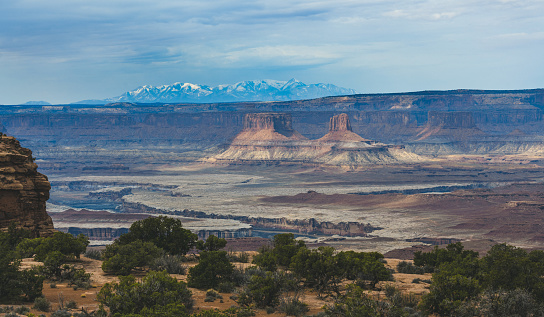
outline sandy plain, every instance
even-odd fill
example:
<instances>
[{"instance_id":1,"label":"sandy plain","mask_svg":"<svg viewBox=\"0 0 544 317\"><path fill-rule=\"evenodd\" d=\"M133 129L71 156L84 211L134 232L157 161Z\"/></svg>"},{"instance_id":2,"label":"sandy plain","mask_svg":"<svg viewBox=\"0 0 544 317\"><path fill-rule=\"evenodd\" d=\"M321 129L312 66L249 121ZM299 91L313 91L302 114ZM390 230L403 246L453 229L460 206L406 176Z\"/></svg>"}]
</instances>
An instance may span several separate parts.
<instances>
[{"instance_id":1,"label":"sandy plain","mask_svg":"<svg viewBox=\"0 0 544 317\"><path fill-rule=\"evenodd\" d=\"M172 164L143 168L137 172L118 174L94 174L72 176L64 174L49 175L52 185L51 206L67 206L72 201L84 201L91 191L103 191L109 188L131 187L131 194L123 196L119 205L130 203L154 208L158 212L179 212L187 209L210 214L299 220L313 218L317 220L335 223L348 221L369 224L378 229L363 237L348 237L313 234L301 235L309 242L330 244L340 249L386 252L421 244L417 239L458 239L464 241L488 241L505 242L528 248L541 248L544 240L544 215L541 211L544 201L540 194L543 190L544 170L538 158L522 156L456 156L415 164L388 166L369 166L354 170L302 165L277 165L221 166L205 164ZM231 219L213 219L199 218L199 228L215 227L228 224L231 229L247 227L245 223Z\"/></svg>"}]
</instances>

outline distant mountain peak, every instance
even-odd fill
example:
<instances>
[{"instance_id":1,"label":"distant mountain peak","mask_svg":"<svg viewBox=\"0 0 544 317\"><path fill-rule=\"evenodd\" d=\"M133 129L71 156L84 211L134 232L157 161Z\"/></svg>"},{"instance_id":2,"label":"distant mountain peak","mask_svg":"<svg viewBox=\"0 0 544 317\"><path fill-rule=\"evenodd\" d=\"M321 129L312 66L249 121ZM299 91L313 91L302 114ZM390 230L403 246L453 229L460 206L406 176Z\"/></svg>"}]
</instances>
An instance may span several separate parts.
<instances>
[{"instance_id":1,"label":"distant mountain peak","mask_svg":"<svg viewBox=\"0 0 544 317\"><path fill-rule=\"evenodd\" d=\"M29 101L20 105L37 105L46 106L51 105L51 103L44 101Z\"/></svg>"},{"instance_id":2,"label":"distant mountain peak","mask_svg":"<svg viewBox=\"0 0 544 317\"><path fill-rule=\"evenodd\" d=\"M177 82L170 85L155 86L147 85L141 86L133 90L116 97L103 100L92 100L77 102L80 103L94 103L92 104L123 102L146 103L203 103L226 102L261 101L284 101L319 98L327 96L350 95L358 93L355 90L339 87L332 84L325 84L321 83L308 85L294 78L287 81L282 81L269 79L245 81L238 82L234 84L219 85L214 87L183 82Z\"/></svg>"}]
</instances>

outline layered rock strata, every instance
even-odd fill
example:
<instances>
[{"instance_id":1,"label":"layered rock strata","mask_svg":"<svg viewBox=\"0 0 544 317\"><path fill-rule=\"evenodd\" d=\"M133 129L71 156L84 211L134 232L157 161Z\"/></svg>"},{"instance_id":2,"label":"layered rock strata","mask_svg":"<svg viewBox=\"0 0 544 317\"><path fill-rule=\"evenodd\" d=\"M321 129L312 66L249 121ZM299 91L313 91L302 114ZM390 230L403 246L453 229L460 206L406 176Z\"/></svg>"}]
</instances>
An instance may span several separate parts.
<instances>
[{"instance_id":1,"label":"layered rock strata","mask_svg":"<svg viewBox=\"0 0 544 317\"><path fill-rule=\"evenodd\" d=\"M291 125L291 116L287 114L271 113L260 113L258 114L247 114L244 119L244 130L237 135L226 151L209 159L210 162L232 164L279 163L283 164L290 163L319 164L356 167L361 165L403 163L418 161L422 160L421 157L407 151L401 146L392 146L368 140L363 138L352 131L348 114L334 115L330 120L328 134L317 140L308 140L293 129Z\"/></svg>"},{"instance_id":2,"label":"layered rock strata","mask_svg":"<svg viewBox=\"0 0 544 317\"><path fill-rule=\"evenodd\" d=\"M4 230L13 222L20 228L26 229L31 231L35 237L42 236L48 236L54 232L53 223L46 211L46 202L49 197L50 184L46 176L37 172L37 166L34 162L31 150L21 147L19 142L14 138L0 134L0 229Z\"/></svg>"}]
</instances>

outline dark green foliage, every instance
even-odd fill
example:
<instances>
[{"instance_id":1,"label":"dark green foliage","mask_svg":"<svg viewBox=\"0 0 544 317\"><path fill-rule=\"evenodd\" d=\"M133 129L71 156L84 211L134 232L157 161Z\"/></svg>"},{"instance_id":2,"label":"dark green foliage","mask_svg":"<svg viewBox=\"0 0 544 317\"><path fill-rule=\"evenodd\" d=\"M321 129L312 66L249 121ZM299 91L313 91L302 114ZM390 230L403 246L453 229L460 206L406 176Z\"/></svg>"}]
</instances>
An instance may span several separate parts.
<instances>
[{"instance_id":1,"label":"dark green foliage","mask_svg":"<svg viewBox=\"0 0 544 317\"><path fill-rule=\"evenodd\" d=\"M189 270L188 279L188 286L203 289L215 288L221 283L230 281L235 267L229 262L226 251L205 251L200 254L200 262Z\"/></svg>"},{"instance_id":2,"label":"dark green foliage","mask_svg":"<svg viewBox=\"0 0 544 317\"><path fill-rule=\"evenodd\" d=\"M0 244L4 244L7 248L11 250L15 250L18 244L25 239L30 239L32 235L31 231L22 229L18 229L15 222L11 222L8 228L7 232L0 232Z\"/></svg>"},{"instance_id":3,"label":"dark green foliage","mask_svg":"<svg viewBox=\"0 0 544 317\"><path fill-rule=\"evenodd\" d=\"M15 313L23 315L24 315L31 311L30 310L28 307L24 306L20 306L15 309L14 310Z\"/></svg>"},{"instance_id":4,"label":"dark green foliage","mask_svg":"<svg viewBox=\"0 0 544 317\"><path fill-rule=\"evenodd\" d=\"M279 265L286 268L290 266L292 258L296 255L301 248L305 249L306 247L304 242L295 240L293 233L285 233L281 234L275 235L273 241L273 248L265 247L260 250L260 254L254 257L253 263L269 271L275 271Z\"/></svg>"},{"instance_id":5,"label":"dark green foliage","mask_svg":"<svg viewBox=\"0 0 544 317\"><path fill-rule=\"evenodd\" d=\"M279 298L281 294L283 286L285 283L285 276L283 273L266 271L265 274L256 274L251 276L249 284L247 286L238 298L238 303L244 306L248 306L253 303L255 303L257 307L263 308L269 306L275 306L279 304Z\"/></svg>"},{"instance_id":6,"label":"dark green foliage","mask_svg":"<svg viewBox=\"0 0 544 317\"><path fill-rule=\"evenodd\" d=\"M143 316L160 316L161 312L165 316L169 316L174 313L181 313L185 314L185 309L191 309L193 304L192 295L184 282L179 282L174 278L170 277L166 272L150 272L139 282L132 276L121 276L119 283L106 283L97 296L98 301L103 305L109 307L110 311L113 316L119 315L140 314Z\"/></svg>"},{"instance_id":7,"label":"dark green foliage","mask_svg":"<svg viewBox=\"0 0 544 317\"><path fill-rule=\"evenodd\" d=\"M186 269L182 262L182 256L176 255L163 255L153 261L150 265L151 270L157 271L161 271L165 270L170 274L182 274L182 275L186 273Z\"/></svg>"},{"instance_id":8,"label":"dark green foliage","mask_svg":"<svg viewBox=\"0 0 544 317\"><path fill-rule=\"evenodd\" d=\"M482 303L477 305L473 304L478 298L482 299L482 290L500 290L498 291L487 291L487 296L484 302L493 303L517 302L515 295L521 294L526 291L534 300L544 298L544 253L540 251L533 251L529 253L519 248L503 244L499 244L492 247L485 257L478 259L472 255L464 256L459 247L455 246L456 252L451 252L457 256L447 257L449 261L441 261L437 271L433 276L429 294L424 296L421 305L427 312L438 314L443 316L455 313L461 315L479 308L487 307ZM421 253L419 259L426 259L436 257Z\"/></svg>"},{"instance_id":9,"label":"dark green foliage","mask_svg":"<svg viewBox=\"0 0 544 317\"><path fill-rule=\"evenodd\" d=\"M346 316L369 317L374 317L378 316L378 306L377 302L364 292L363 289L352 284L348 288L346 294L340 297L335 304L325 307L325 312L327 316L342 317Z\"/></svg>"},{"instance_id":10,"label":"dark green foliage","mask_svg":"<svg viewBox=\"0 0 544 317\"><path fill-rule=\"evenodd\" d=\"M296 297L292 297L290 298L282 299L279 305L278 310L284 313L288 316L304 316L307 311L308 313L309 309L309 308L307 304L302 302Z\"/></svg>"},{"instance_id":11,"label":"dark green foliage","mask_svg":"<svg viewBox=\"0 0 544 317\"><path fill-rule=\"evenodd\" d=\"M17 249L23 256L29 256L34 255L34 259L37 261L43 262L49 253L54 251L59 252L68 258L79 258L82 253L84 253L89 243L88 238L81 234L76 237L68 233L59 232L55 232L52 237L45 238L27 239L24 240L19 243Z\"/></svg>"},{"instance_id":12,"label":"dark green foliage","mask_svg":"<svg viewBox=\"0 0 544 317\"><path fill-rule=\"evenodd\" d=\"M191 317L248 317L255 316L255 314L252 310L248 308L233 307L226 310L221 311L217 309L208 310L204 310L197 313L191 315Z\"/></svg>"},{"instance_id":13,"label":"dark green foliage","mask_svg":"<svg viewBox=\"0 0 544 317\"><path fill-rule=\"evenodd\" d=\"M197 249L203 251L218 251L225 247L227 243L226 239L216 237L215 235L210 235L205 241L201 240L197 241L196 246Z\"/></svg>"},{"instance_id":14,"label":"dark green foliage","mask_svg":"<svg viewBox=\"0 0 544 317\"><path fill-rule=\"evenodd\" d=\"M51 309L51 305L50 301L43 297L39 297L35 299L33 308L43 312L49 312Z\"/></svg>"},{"instance_id":15,"label":"dark green foliage","mask_svg":"<svg viewBox=\"0 0 544 317\"><path fill-rule=\"evenodd\" d=\"M397 288L390 286L386 286L386 299L378 301L369 296L363 289L353 284L347 286L347 292L338 298L334 305L325 306L325 316L343 317L344 316L370 317L402 317L421 316L416 310L417 298L410 294L406 295L401 293Z\"/></svg>"},{"instance_id":16,"label":"dark green foliage","mask_svg":"<svg viewBox=\"0 0 544 317\"><path fill-rule=\"evenodd\" d=\"M525 290L519 289L507 291L502 290L496 291L488 291L483 294L482 295L474 306L478 309L480 314L483 316L507 317L514 316L542 316L544 312L543 307L537 303L535 297Z\"/></svg>"},{"instance_id":17,"label":"dark green foliage","mask_svg":"<svg viewBox=\"0 0 544 317\"><path fill-rule=\"evenodd\" d=\"M528 254L525 250L504 244L499 244L492 247L485 257L480 261L481 271L481 282L484 288L509 290L520 289L524 289L541 298L544 298L544 252L540 251L533 251Z\"/></svg>"},{"instance_id":18,"label":"dark green foliage","mask_svg":"<svg viewBox=\"0 0 544 317\"><path fill-rule=\"evenodd\" d=\"M369 253L348 251L334 254L334 249L330 247L321 247L316 250L311 250L304 248L299 249L298 253L292 259L291 267L296 275L303 280L306 286L314 288L321 294L329 294L334 293L338 294L339 290L338 285L343 279L356 280L361 284L369 284L370 287L374 287L377 282L392 279L392 274L384 265L381 261L384 255L374 252Z\"/></svg>"},{"instance_id":19,"label":"dark green foliage","mask_svg":"<svg viewBox=\"0 0 544 317\"><path fill-rule=\"evenodd\" d=\"M332 292L339 293L338 284L341 282L343 274L343 269L337 265L337 260L334 255L334 248L330 247L320 247L315 250L310 250L302 247L297 254L293 257L291 266L295 275L302 279L303 279L305 285L315 289L321 294L329 294Z\"/></svg>"},{"instance_id":20,"label":"dark green foliage","mask_svg":"<svg viewBox=\"0 0 544 317\"><path fill-rule=\"evenodd\" d=\"M10 239L5 239L0 244L0 302L15 300L19 299L21 295L25 296L27 300L33 300L37 297L41 296L43 287L43 277L39 276L37 271L33 269L20 271L20 259L9 243Z\"/></svg>"},{"instance_id":21,"label":"dark green foliage","mask_svg":"<svg viewBox=\"0 0 544 317\"><path fill-rule=\"evenodd\" d=\"M370 287L374 287L380 281L392 280L392 272L385 267L383 261L383 255L376 252L364 252L344 251L338 253L335 257L335 259L341 275L349 280L358 280L360 284L368 283Z\"/></svg>"},{"instance_id":22,"label":"dark green foliage","mask_svg":"<svg viewBox=\"0 0 544 317\"><path fill-rule=\"evenodd\" d=\"M127 244L114 243L106 247L103 257L104 261L102 264L102 268L104 272L120 275L129 275L135 268L149 266L156 259L163 255L163 251L152 243L150 242L144 242L140 240L137 240Z\"/></svg>"},{"instance_id":23,"label":"dark green foliage","mask_svg":"<svg viewBox=\"0 0 544 317\"><path fill-rule=\"evenodd\" d=\"M198 236L187 229L182 229L181 220L163 216L152 217L137 221L132 224L128 233L124 234L117 240L118 244L123 245L129 244L139 240L146 242L150 242L172 255L179 254L184 255L195 246Z\"/></svg>"},{"instance_id":24,"label":"dark green foliage","mask_svg":"<svg viewBox=\"0 0 544 317\"><path fill-rule=\"evenodd\" d=\"M399 273L410 274L420 274L431 273L435 270L432 267L426 266L421 267L413 265L412 263L404 261L401 261L397 266L397 270Z\"/></svg>"},{"instance_id":25,"label":"dark green foliage","mask_svg":"<svg viewBox=\"0 0 544 317\"><path fill-rule=\"evenodd\" d=\"M425 253L418 251L414 253L414 265L421 267L428 267L428 271L429 270L435 269L443 263L450 263L456 261L461 261L473 259L478 259L478 252L470 250L465 250L461 242L456 243L450 244L444 249L439 248L436 245L433 251Z\"/></svg>"}]
</instances>

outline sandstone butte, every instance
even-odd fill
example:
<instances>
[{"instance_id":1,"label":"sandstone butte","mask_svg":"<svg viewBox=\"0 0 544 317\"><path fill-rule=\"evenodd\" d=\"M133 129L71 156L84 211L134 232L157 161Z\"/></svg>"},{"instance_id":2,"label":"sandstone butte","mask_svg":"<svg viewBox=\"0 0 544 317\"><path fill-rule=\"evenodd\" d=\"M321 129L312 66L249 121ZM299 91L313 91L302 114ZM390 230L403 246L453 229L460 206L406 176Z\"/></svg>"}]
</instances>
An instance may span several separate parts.
<instances>
[{"instance_id":1,"label":"sandstone butte","mask_svg":"<svg viewBox=\"0 0 544 317\"><path fill-rule=\"evenodd\" d=\"M50 184L46 176L36 171L37 167L32 156L32 151L26 148L21 147L20 143L14 138L0 134L0 230L6 230L10 223L14 222L17 227L30 230L35 237L50 236L54 231L52 220L46 211L46 202L49 197Z\"/></svg>"},{"instance_id":2,"label":"sandstone butte","mask_svg":"<svg viewBox=\"0 0 544 317\"><path fill-rule=\"evenodd\" d=\"M273 162L284 163L303 163L353 167L371 164L389 164L414 162L423 160L419 156L406 150L401 146L392 146L365 139L352 131L349 116L344 113L331 117L329 124L329 133L317 140L309 140L292 128L292 119L290 114L282 113L251 113L244 116L244 129L236 136L227 150L207 160L213 163L225 163L229 164Z\"/></svg>"}]
</instances>

